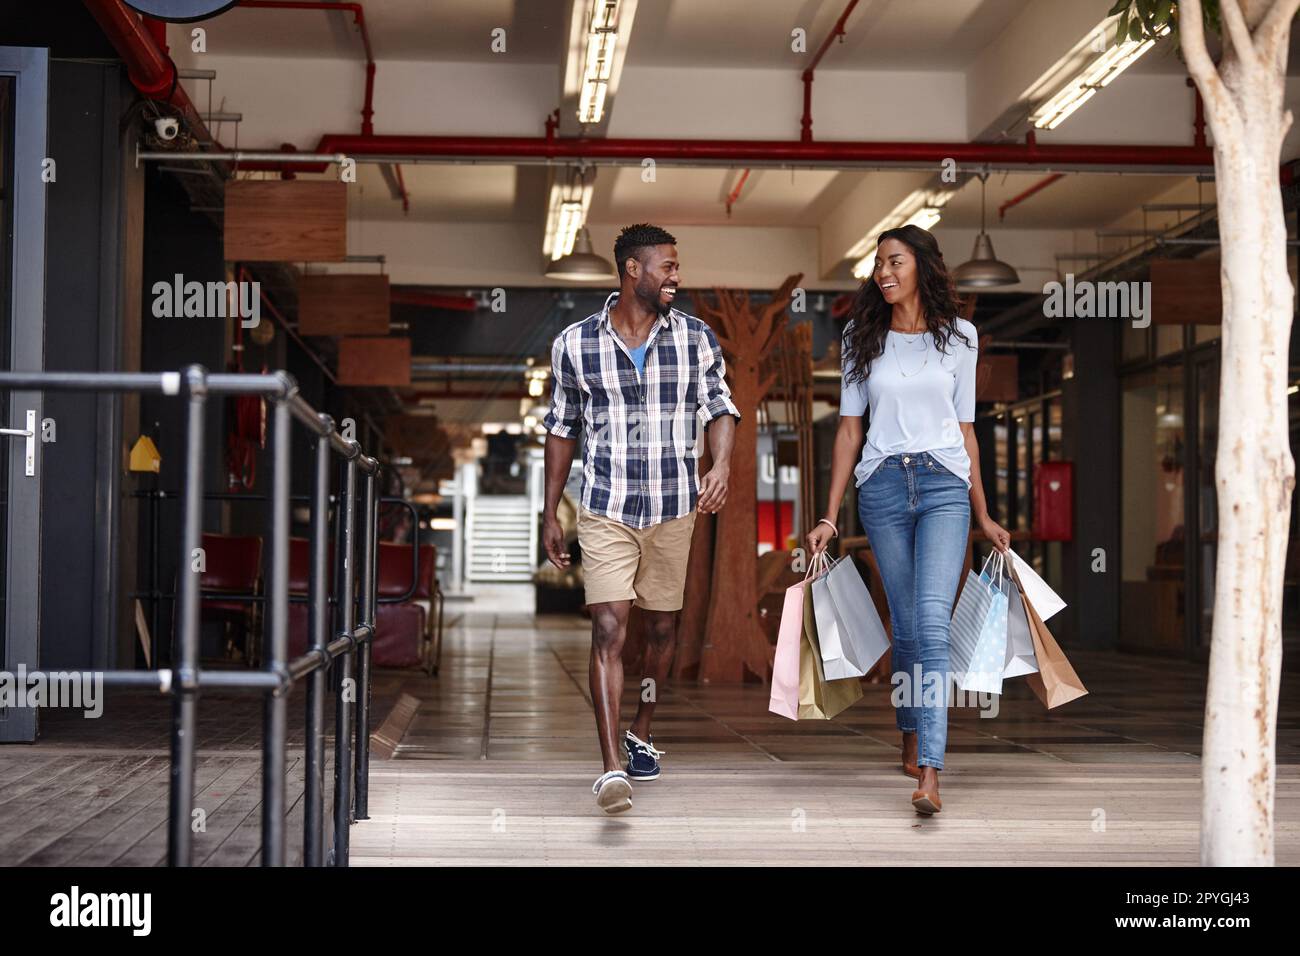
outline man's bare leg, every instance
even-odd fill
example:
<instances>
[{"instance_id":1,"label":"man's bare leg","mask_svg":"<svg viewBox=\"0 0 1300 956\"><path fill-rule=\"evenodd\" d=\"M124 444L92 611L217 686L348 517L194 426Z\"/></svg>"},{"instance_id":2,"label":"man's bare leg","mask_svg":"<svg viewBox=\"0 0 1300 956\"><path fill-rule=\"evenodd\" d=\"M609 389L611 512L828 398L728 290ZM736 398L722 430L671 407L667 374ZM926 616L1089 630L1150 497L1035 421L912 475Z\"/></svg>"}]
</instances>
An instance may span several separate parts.
<instances>
[{"instance_id":1,"label":"man's bare leg","mask_svg":"<svg viewBox=\"0 0 1300 956\"><path fill-rule=\"evenodd\" d=\"M642 741L649 742L651 722L658 698L667 682L676 644L676 633L677 611L651 611L643 609L644 621L644 677L653 681L648 689L642 684L637 712L630 731Z\"/></svg>"},{"instance_id":2,"label":"man's bare leg","mask_svg":"<svg viewBox=\"0 0 1300 956\"><path fill-rule=\"evenodd\" d=\"M589 605L592 618L592 644L589 669L589 680L605 772L623 769L626 762L618 740L620 725L620 706L624 680L623 667L621 656L632 602L628 600Z\"/></svg>"}]
</instances>

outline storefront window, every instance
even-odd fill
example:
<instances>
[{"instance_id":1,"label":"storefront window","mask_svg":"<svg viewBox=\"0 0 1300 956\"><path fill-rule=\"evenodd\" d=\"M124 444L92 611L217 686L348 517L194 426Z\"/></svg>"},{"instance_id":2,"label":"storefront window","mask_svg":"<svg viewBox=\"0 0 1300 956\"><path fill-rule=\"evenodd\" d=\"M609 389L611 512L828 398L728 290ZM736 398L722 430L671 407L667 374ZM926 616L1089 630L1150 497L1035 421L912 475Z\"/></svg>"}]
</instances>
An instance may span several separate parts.
<instances>
[{"instance_id":1,"label":"storefront window","mask_svg":"<svg viewBox=\"0 0 1300 956\"><path fill-rule=\"evenodd\" d=\"M1184 340L1183 325L1155 325L1156 358L1173 354L1182 350Z\"/></svg>"},{"instance_id":2,"label":"storefront window","mask_svg":"<svg viewBox=\"0 0 1300 956\"><path fill-rule=\"evenodd\" d=\"M1029 488L1029 479L1032 460L1029 444L1030 430L1028 426L1026 414L1022 413L1015 417L1016 433L1015 493L1016 502L1014 530L1025 531L1030 530L1029 504L1031 500Z\"/></svg>"},{"instance_id":3,"label":"storefront window","mask_svg":"<svg viewBox=\"0 0 1300 956\"><path fill-rule=\"evenodd\" d=\"M1185 442L1183 396L1183 369L1181 365L1164 365L1126 379L1122 399L1123 438L1122 442L1121 643L1132 648L1180 654L1185 653L1185 575L1184 480Z\"/></svg>"},{"instance_id":4,"label":"storefront window","mask_svg":"<svg viewBox=\"0 0 1300 956\"><path fill-rule=\"evenodd\" d=\"M1148 348L1150 327L1144 328L1135 328L1131 322L1125 322L1122 327L1121 340L1121 358L1124 363L1146 360L1149 354Z\"/></svg>"},{"instance_id":5,"label":"storefront window","mask_svg":"<svg viewBox=\"0 0 1300 956\"><path fill-rule=\"evenodd\" d=\"M1060 399L1047 402L1047 413L1048 417L1046 453L1043 457L1048 460L1061 460L1063 453L1062 406Z\"/></svg>"},{"instance_id":6,"label":"storefront window","mask_svg":"<svg viewBox=\"0 0 1300 956\"><path fill-rule=\"evenodd\" d=\"M995 440L996 492L996 520L1002 523L1008 522L1010 513L1009 486L1010 464L1010 451L1008 431L1009 414L1002 414L996 419L994 429Z\"/></svg>"}]
</instances>

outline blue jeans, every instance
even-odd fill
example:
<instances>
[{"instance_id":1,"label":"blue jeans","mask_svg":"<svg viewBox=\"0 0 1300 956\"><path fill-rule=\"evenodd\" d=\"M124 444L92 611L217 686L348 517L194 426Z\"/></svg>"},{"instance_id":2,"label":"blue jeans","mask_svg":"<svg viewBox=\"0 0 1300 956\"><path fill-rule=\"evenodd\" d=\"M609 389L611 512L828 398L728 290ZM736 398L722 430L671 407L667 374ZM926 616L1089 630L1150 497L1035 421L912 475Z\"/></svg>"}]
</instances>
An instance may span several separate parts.
<instances>
[{"instance_id":1,"label":"blue jeans","mask_svg":"<svg viewBox=\"0 0 1300 956\"><path fill-rule=\"evenodd\" d=\"M964 561L970 525L969 490L964 480L947 470L927 452L891 456L880 464L858 490L859 514L880 571L890 611L893 643L891 664L896 683L903 673L904 705L895 710L899 730L918 733L918 765L942 769L947 737L947 708L951 701L951 679L949 673L950 619Z\"/></svg>"}]
</instances>

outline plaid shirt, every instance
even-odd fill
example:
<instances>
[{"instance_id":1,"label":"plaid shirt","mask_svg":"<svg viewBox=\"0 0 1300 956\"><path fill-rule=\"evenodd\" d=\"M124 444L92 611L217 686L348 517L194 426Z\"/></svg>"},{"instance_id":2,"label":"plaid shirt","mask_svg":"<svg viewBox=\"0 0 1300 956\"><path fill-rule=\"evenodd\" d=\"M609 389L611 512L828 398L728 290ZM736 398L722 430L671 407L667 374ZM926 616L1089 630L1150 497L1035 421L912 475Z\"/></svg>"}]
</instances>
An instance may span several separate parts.
<instances>
[{"instance_id":1,"label":"plaid shirt","mask_svg":"<svg viewBox=\"0 0 1300 956\"><path fill-rule=\"evenodd\" d=\"M695 506L698 494L696 459L700 456L702 428L720 415L741 416L730 398L721 348L707 323L674 309L653 324L647 338L643 372L639 374L628 350L611 325L610 310L620 293L610 294L601 311L562 330L552 347L553 403L543 423L549 433L561 438L574 438L581 420L583 439L583 508L639 529L688 514Z\"/></svg>"}]
</instances>

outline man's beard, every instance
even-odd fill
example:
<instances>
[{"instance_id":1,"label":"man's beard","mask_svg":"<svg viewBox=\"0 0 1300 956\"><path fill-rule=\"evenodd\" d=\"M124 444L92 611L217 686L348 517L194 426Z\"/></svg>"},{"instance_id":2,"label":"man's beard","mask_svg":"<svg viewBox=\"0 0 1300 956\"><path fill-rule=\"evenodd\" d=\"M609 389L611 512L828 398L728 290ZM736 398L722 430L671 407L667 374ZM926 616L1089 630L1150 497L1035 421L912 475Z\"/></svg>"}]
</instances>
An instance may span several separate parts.
<instances>
[{"instance_id":1,"label":"man's beard","mask_svg":"<svg viewBox=\"0 0 1300 956\"><path fill-rule=\"evenodd\" d=\"M638 299L650 307L661 317L667 317L672 309L672 303L664 304L661 299L662 286L648 290L638 286L635 290Z\"/></svg>"}]
</instances>

